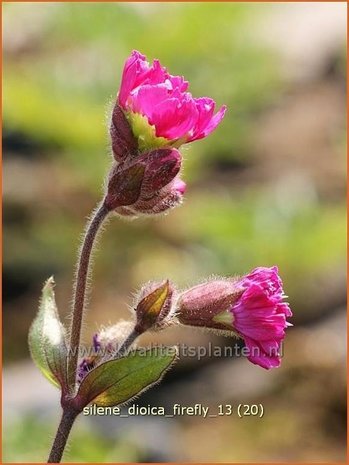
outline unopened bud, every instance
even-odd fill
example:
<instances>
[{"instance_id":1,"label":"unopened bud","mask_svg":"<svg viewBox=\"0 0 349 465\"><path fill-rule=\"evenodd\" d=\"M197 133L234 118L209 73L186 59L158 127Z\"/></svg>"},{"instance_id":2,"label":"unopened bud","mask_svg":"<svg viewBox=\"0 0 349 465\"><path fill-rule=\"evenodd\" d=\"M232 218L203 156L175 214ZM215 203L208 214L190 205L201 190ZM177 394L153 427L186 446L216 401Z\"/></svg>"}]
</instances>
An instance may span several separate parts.
<instances>
[{"instance_id":1,"label":"unopened bud","mask_svg":"<svg viewBox=\"0 0 349 465\"><path fill-rule=\"evenodd\" d=\"M80 383L88 373L90 371L96 366L97 358L94 354L93 356L86 357L82 359L78 366L77 373L77 381Z\"/></svg>"},{"instance_id":2,"label":"unopened bud","mask_svg":"<svg viewBox=\"0 0 349 465\"><path fill-rule=\"evenodd\" d=\"M123 216L135 216L141 214L141 215L158 214L168 211L182 203L184 191L186 186L184 182L178 178L175 178L174 180L159 192L158 192L150 199L139 199L131 208L120 210L122 209L116 209L117 213Z\"/></svg>"},{"instance_id":3,"label":"unopened bud","mask_svg":"<svg viewBox=\"0 0 349 465\"><path fill-rule=\"evenodd\" d=\"M165 148L151 151L138 156L130 161L129 160L114 166L110 174L108 183L107 194L105 200L105 204L109 211L113 210L122 215L130 216L140 213L145 214L158 213L167 209L171 208L180 202L183 194L185 184L177 177L181 166L181 156L177 149Z\"/></svg>"},{"instance_id":4,"label":"unopened bud","mask_svg":"<svg viewBox=\"0 0 349 465\"><path fill-rule=\"evenodd\" d=\"M175 178L179 171L181 166L181 156L178 150L167 148L159 149L148 153L144 158L146 161L146 174L143 186L142 187L142 191L144 198L151 196L166 186Z\"/></svg>"},{"instance_id":5,"label":"unopened bud","mask_svg":"<svg viewBox=\"0 0 349 465\"><path fill-rule=\"evenodd\" d=\"M136 322L135 331L140 334L149 329L160 329L165 326L166 326L170 319L169 316L170 316L173 304L174 290L170 282L167 279L163 284L155 283L149 283L142 289L139 297L140 299L135 309L136 315Z\"/></svg>"},{"instance_id":6,"label":"unopened bud","mask_svg":"<svg viewBox=\"0 0 349 465\"><path fill-rule=\"evenodd\" d=\"M108 189L105 201L105 204L110 211L118 207L123 206L131 205L139 199L141 192L141 188L144 177L145 169L145 165L139 161L129 166L125 166L122 164L116 166L111 172L108 185Z\"/></svg>"},{"instance_id":7,"label":"unopened bud","mask_svg":"<svg viewBox=\"0 0 349 465\"><path fill-rule=\"evenodd\" d=\"M100 353L105 357L109 353L113 353L117 351L127 337L132 331L134 324L133 322L125 321L121 321L114 325L102 328L94 337L98 342Z\"/></svg>"},{"instance_id":8,"label":"unopened bud","mask_svg":"<svg viewBox=\"0 0 349 465\"><path fill-rule=\"evenodd\" d=\"M113 357L115 353L119 350L127 336L132 332L134 326L134 322L125 321L121 321L118 323L111 326L101 328L101 330L94 334L92 340L91 355L83 358L79 363L77 375L77 381L81 382L87 374L88 372L101 363Z\"/></svg>"}]
</instances>

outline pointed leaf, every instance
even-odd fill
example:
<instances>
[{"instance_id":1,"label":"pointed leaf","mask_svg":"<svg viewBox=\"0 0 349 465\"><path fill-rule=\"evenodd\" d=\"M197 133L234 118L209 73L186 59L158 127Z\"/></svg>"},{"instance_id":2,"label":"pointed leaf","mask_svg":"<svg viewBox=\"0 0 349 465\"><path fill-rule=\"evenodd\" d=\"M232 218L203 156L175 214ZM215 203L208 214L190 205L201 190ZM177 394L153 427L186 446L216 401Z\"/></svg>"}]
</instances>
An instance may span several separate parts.
<instances>
[{"instance_id":1,"label":"pointed leaf","mask_svg":"<svg viewBox=\"0 0 349 465\"><path fill-rule=\"evenodd\" d=\"M118 359L110 360L98 366L87 374L81 384L77 395L77 399L82 408L92 402L99 406L114 406L126 402L161 380L164 374L176 360L177 356L177 348L173 347L167 348L158 348L139 350L130 353L126 356Z\"/></svg>"},{"instance_id":2,"label":"pointed leaf","mask_svg":"<svg viewBox=\"0 0 349 465\"><path fill-rule=\"evenodd\" d=\"M28 339L30 351L33 360L47 379L57 387L66 385L66 371L67 349L65 339L65 331L64 327L60 321L55 301L54 290L53 292L54 281L52 277L47 280L44 286L38 313L31 326Z\"/></svg>"}]
</instances>

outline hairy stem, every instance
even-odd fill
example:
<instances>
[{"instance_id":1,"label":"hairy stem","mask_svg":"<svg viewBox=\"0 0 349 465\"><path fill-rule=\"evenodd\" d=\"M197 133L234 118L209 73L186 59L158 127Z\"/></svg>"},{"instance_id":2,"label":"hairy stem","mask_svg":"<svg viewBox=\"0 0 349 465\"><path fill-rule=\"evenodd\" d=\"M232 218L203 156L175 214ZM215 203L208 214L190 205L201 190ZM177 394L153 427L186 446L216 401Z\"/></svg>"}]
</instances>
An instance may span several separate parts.
<instances>
[{"instance_id":1,"label":"hairy stem","mask_svg":"<svg viewBox=\"0 0 349 465\"><path fill-rule=\"evenodd\" d=\"M73 395L75 388L79 349L82 323L85 304L87 283L91 253L98 232L109 211L103 201L96 210L87 226L85 235L78 262L77 273L74 294L73 312L70 333L70 341L68 361L68 373L70 389Z\"/></svg>"},{"instance_id":2,"label":"hairy stem","mask_svg":"<svg viewBox=\"0 0 349 465\"><path fill-rule=\"evenodd\" d=\"M137 338L141 334L134 329L133 330L125 340L117 351L115 355L120 356L122 356L126 354L133 343Z\"/></svg>"},{"instance_id":3,"label":"hairy stem","mask_svg":"<svg viewBox=\"0 0 349 465\"><path fill-rule=\"evenodd\" d=\"M74 422L79 412L75 410L65 409L63 412L61 420L53 443L49 457L47 463L59 463L61 460L67 441L70 432Z\"/></svg>"}]
</instances>

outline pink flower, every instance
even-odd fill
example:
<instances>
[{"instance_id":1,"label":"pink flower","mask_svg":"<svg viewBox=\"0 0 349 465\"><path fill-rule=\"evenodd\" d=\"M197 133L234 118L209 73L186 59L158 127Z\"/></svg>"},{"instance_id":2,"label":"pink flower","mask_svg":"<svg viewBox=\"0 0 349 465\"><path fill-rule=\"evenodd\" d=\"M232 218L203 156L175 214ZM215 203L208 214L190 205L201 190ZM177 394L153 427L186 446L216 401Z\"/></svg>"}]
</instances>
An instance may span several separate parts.
<instances>
[{"instance_id":1,"label":"pink flower","mask_svg":"<svg viewBox=\"0 0 349 465\"><path fill-rule=\"evenodd\" d=\"M157 59L151 65L146 61L146 57L137 51L133 51L125 63L118 98L118 103L126 113L136 136L140 139L142 136L144 141L144 123L137 119L137 115L145 118L146 122L153 127L154 132L153 137L165 139L162 145L178 145L203 138L210 134L218 125L224 116L227 106L222 106L215 115L215 101L208 97L194 98L188 91L188 83L183 77L170 75ZM146 148L151 148L149 144L145 141Z\"/></svg>"},{"instance_id":2,"label":"pink flower","mask_svg":"<svg viewBox=\"0 0 349 465\"><path fill-rule=\"evenodd\" d=\"M134 217L140 215L150 215L164 213L182 202L186 186L180 177L182 158L177 148L182 144L206 137L215 129L224 116L227 107L223 106L214 114L215 102L207 97L195 98L187 91L188 83L183 77L170 75L157 59L151 66L139 52L133 51L125 63L120 90L111 115L110 126L111 147L115 161L110 174L104 203L107 209L123 216Z\"/></svg>"},{"instance_id":3,"label":"pink flower","mask_svg":"<svg viewBox=\"0 0 349 465\"><path fill-rule=\"evenodd\" d=\"M283 301L284 297L282 282L279 276L277 267L266 268L258 267L249 274L239 279L232 278L228 279L221 278L204 283L187 290L181 294L178 300L177 317L180 323L191 326L196 326L221 331L228 335L234 334L243 338L248 352L247 356L250 361L267 369L279 366L281 361L280 354L281 344L285 336L285 328L291 324L286 321L292 314L288 304Z\"/></svg>"},{"instance_id":4,"label":"pink flower","mask_svg":"<svg viewBox=\"0 0 349 465\"><path fill-rule=\"evenodd\" d=\"M248 360L267 369L280 366L280 350L281 344L285 336L285 328L291 324L285 320L292 315L289 305L283 301L284 297L282 282L278 274L278 268L275 266L270 268L259 267L254 270L248 275L242 278L237 284L242 287L244 291L236 302L232 304L230 311L232 315L232 325L236 330L244 339L246 346L249 350Z\"/></svg>"}]
</instances>

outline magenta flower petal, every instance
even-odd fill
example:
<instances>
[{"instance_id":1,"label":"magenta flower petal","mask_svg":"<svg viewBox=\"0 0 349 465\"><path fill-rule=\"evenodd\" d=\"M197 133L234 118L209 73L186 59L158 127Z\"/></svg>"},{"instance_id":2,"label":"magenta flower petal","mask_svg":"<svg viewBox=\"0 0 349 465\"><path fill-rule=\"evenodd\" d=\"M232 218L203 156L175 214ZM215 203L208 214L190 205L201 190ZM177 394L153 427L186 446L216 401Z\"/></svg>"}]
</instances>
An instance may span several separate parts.
<instances>
[{"instance_id":1,"label":"magenta flower petal","mask_svg":"<svg viewBox=\"0 0 349 465\"><path fill-rule=\"evenodd\" d=\"M154 60L153 64L150 68L148 73L146 74L146 78L143 84L147 84L154 85L163 83L169 78L169 74L167 73L166 68L162 67L159 61L160 60Z\"/></svg>"},{"instance_id":2,"label":"magenta flower petal","mask_svg":"<svg viewBox=\"0 0 349 465\"><path fill-rule=\"evenodd\" d=\"M154 107L164 101L168 98L168 90L165 84L160 84L152 85L146 84L138 89L132 96L132 99L130 103L130 108L133 112L141 114L147 117L150 123L151 124Z\"/></svg>"},{"instance_id":3,"label":"magenta flower petal","mask_svg":"<svg viewBox=\"0 0 349 465\"><path fill-rule=\"evenodd\" d=\"M286 318L292 315L289 305L283 301L284 297L282 282L279 276L277 267L267 268L260 267L255 269L248 275L242 278L238 284L245 289L240 298L232 305L231 310L233 318L233 326L244 339L249 352L248 359L254 363L268 369L280 365L280 350L282 341L285 336L285 328L290 325L287 321Z\"/></svg>"},{"instance_id":4,"label":"magenta flower petal","mask_svg":"<svg viewBox=\"0 0 349 465\"><path fill-rule=\"evenodd\" d=\"M177 89L181 92L185 92L188 88L189 84L187 80L186 82L183 77L177 76L172 76L170 74L168 78L172 85L173 89Z\"/></svg>"},{"instance_id":5,"label":"magenta flower petal","mask_svg":"<svg viewBox=\"0 0 349 465\"><path fill-rule=\"evenodd\" d=\"M191 139L193 139L202 134L212 118L214 113L215 103L212 99L206 97L194 99L199 115L195 130Z\"/></svg>"},{"instance_id":6,"label":"magenta flower petal","mask_svg":"<svg viewBox=\"0 0 349 465\"><path fill-rule=\"evenodd\" d=\"M173 190L180 194L180 195L184 195L186 188L186 183L182 180L179 178L175 178L174 182L173 183L173 187L172 185Z\"/></svg>"},{"instance_id":7,"label":"magenta flower petal","mask_svg":"<svg viewBox=\"0 0 349 465\"><path fill-rule=\"evenodd\" d=\"M215 279L189 289L180 294L177 304L177 318L181 324L222 331L226 334L234 334L243 338L248 351L247 356L250 361L266 369L280 366L281 360L281 345L285 335L285 330L288 326L292 326L286 319L293 315L288 304L284 300L285 296L283 291L282 282L279 276L277 267L265 268L260 267L255 269L249 274L241 278Z\"/></svg>"},{"instance_id":8,"label":"magenta flower petal","mask_svg":"<svg viewBox=\"0 0 349 465\"><path fill-rule=\"evenodd\" d=\"M195 105L192 99L185 98L180 101L175 98L165 100L157 105L154 109L154 112L152 116L152 121L156 128L156 134L157 136L175 140L184 137L191 129L196 122L198 117L198 113Z\"/></svg>"},{"instance_id":9,"label":"magenta flower petal","mask_svg":"<svg viewBox=\"0 0 349 465\"><path fill-rule=\"evenodd\" d=\"M201 139L207 136L214 131L224 117L227 108L224 104L215 115L211 116L213 112L214 107L209 109L209 105L203 107L200 103L201 120L201 124L196 129L193 135L189 140L190 142L192 141Z\"/></svg>"},{"instance_id":10,"label":"magenta flower petal","mask_svg":"<svg viewBox=\"0 0 349 465\"><path fill-rule=\"evenodd\" d=\"M150 67L145 56L134 50L131 55L126 61L124 68L118 99L118 103L127 114L131 112L145 116L151 126L155 126L155 137L164 138L169 142L162 145L176 145L204 138L216 128L224 116L226 108L224 105L214 116L215 101L207 97L196 99L187 91L189 84L183 77L170 75L157 59ZM155 147L150 143L146 147L150 149ZM137 137L141 138L142 134L137 133ZM134 120L130 117L131 125Z\"/></svg>"},{"instance_id":11,"label":"magenta flower petal","mask_svg":"<svg viewBox=\"0 0 349 465\"><path fill-rule=\"evenodd\" d=\"M145 79L147 74L149 71L149 64L145 61L145 56L134 50L131 55L126 61L123 72L122 79L120 87L119 96L119 102L122 107L125 107L127 99L131 91L141 83Z\"/></svg>"},{"instance_id":12,"label":"magenta flower petal","mask_svg":"<svg viewBox=\"0 0 349 465\"><path fill-rule=\"evenodd\" d=\"M280 358L275 351L273 341L271 341L271 346L265 349L262 345L253 339L246 337L244 339L247 348L248 348L249 352L248 359L253 363L262 367L266 369L275 368L280 366L281 362Z\"/></svg>"}]
</instances>

